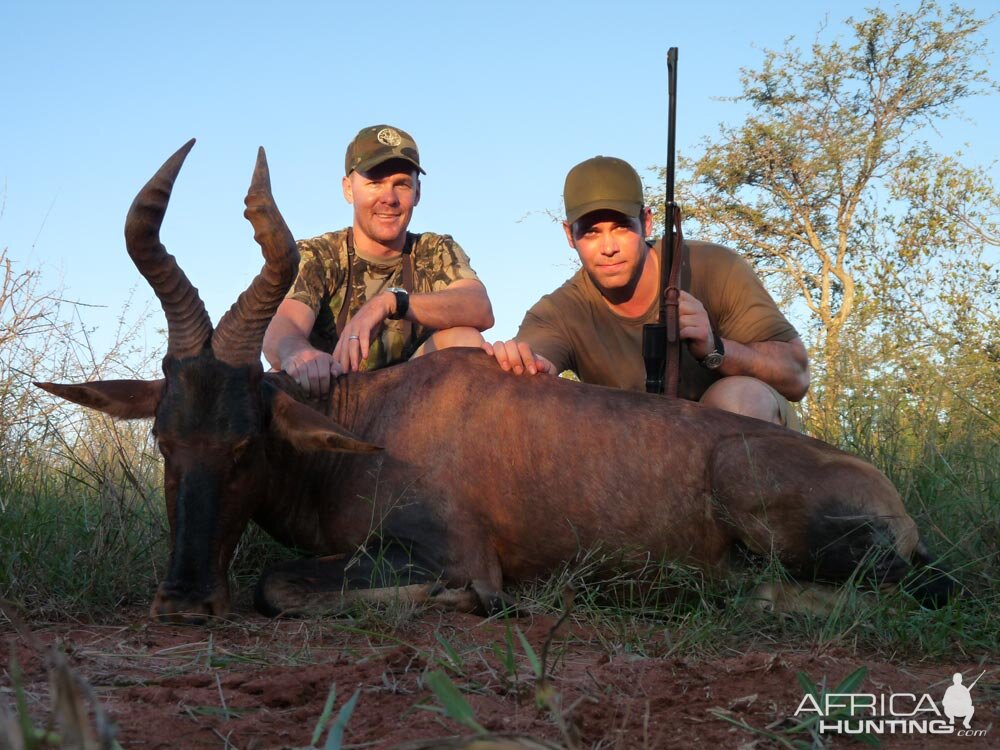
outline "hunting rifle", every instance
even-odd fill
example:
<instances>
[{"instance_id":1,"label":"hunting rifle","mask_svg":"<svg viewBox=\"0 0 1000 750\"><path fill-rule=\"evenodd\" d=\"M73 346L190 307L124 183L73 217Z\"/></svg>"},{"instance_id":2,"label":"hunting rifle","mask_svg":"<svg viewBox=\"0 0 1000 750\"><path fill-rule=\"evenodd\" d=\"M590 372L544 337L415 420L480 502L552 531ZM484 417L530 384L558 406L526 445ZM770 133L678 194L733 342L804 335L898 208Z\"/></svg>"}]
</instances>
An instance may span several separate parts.
<instances>
[{"instance_id":1,"label":"hunting rifle","mask_svg":"<svg viewBox=\"0 0 1000 750\"><path fill-rule=\"evenodd\" d=\"M643 332L643 356L646 372L646 392L677 397L680 375L681 342L679 335L679 282L682 253L681 212L674 200L677 54L677 47L671 47L667 53L668 76L668 152L666 172L666 190L664 210L664 232L661 245L658 322L644 325Z\"/></svg>"}]
</instances>

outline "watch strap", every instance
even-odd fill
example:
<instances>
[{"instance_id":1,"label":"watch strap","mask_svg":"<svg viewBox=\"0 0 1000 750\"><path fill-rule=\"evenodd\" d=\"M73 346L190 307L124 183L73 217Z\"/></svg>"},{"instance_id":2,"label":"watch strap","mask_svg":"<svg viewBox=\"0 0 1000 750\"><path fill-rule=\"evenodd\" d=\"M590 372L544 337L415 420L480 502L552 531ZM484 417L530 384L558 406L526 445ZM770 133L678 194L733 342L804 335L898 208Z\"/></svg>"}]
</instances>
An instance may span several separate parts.
<instances>
[{"instance_id":1,"label":"watch strap","mask_svg":"<svg viewBox=\"0 0 1000 750\"><path fill-rule=\"evenodd\" d=\"M409 296L407 290L400 288L395 287L388 289L395 297L396 304L395 311L388 317L393 320L400 320L404 319L409 307Z\"/></svg>"}]
</instances>

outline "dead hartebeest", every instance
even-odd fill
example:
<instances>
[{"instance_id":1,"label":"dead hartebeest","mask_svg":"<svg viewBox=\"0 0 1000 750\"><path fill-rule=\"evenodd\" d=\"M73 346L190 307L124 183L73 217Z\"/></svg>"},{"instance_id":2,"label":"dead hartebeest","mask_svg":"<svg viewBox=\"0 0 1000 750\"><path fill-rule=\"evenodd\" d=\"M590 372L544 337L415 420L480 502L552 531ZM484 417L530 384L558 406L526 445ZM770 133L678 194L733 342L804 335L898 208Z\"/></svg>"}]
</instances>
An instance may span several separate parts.
<instances>
[{"instance_id":1,"label":"dead hartebeest","mask_svg":"<svg viewBox=\"0 0 1000 750\"><path fill-rule=\"evenodd\" d=\"M160 381L101 381L74 385L38 384L58 396L124 419L154 417L153 431L164 459L166 505L173 539L169 568L150 610L154 617L195 621L224 614L229 606L228 568L237 543L251 519L279 541L313 552L318 559L279 566L258 584L258 607L272 613L361 591L394 588L414 595L466 591L454 599L495 607L503 584L543 575L591 548L627 550L720 571L737 551L776 556L796 578L847 581L861 564L878 584L898 582L915 566L928 563L914 524L892 484L871 465L821 442L767 423L677 400L541 377L514 378L478 349L445 351L375 372L340 376L324 402L308 402L290 377L264 373L259 356L265 328L297 272L297 247L273 201L265 155L260 151L244 212L266 257L264 268L214 330L199 295L159 240L159 230L175 179L193 140L171 157L136 197L124 229L129 255L161 301L168 323L168 347ZM933 604L947 597L951 584L945 577L925 575L916 592Z\"/></svg>"}]
</instances>

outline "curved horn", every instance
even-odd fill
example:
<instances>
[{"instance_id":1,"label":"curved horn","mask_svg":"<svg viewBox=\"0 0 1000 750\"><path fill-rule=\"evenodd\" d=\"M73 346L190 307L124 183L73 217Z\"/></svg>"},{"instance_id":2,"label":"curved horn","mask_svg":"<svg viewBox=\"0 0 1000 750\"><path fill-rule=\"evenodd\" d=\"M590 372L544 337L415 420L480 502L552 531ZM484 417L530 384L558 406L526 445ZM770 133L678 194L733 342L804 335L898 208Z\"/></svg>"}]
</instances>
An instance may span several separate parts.
<instances>
[{"instance_id":1,"label":"curved horn","mask_svg":"<svg viewBox=\"0 0 1000 750\"><path fill-rule=\"evenodd\" d=\"M236 302L222 318L212 338L213 351L217 359L236 366L259 363L264 334L270 321L297 274L299 255L295 242L272 197L268 166L263 147L259 151L251 185L245 200L246 208L244 214L255 230L254 238L260 246L265 260L263 268Z\"/></svg>"},{"instance_id":2,"label":"curved horn","mask_svg":"<svg viewBox=\"0 0 1000 750\"><path fill-rule=\"evenodd\" d=\"M197 291L159 240L159 232L175 180L185 159L196 141L192 139L169 158L137 195L128 212L125 227L126 245L130 256L140 273L149 283L161 303L168 325L168 356L181 357L197 356L208 341L212 330L211 322Z\"/></svg>"}]
</instances>

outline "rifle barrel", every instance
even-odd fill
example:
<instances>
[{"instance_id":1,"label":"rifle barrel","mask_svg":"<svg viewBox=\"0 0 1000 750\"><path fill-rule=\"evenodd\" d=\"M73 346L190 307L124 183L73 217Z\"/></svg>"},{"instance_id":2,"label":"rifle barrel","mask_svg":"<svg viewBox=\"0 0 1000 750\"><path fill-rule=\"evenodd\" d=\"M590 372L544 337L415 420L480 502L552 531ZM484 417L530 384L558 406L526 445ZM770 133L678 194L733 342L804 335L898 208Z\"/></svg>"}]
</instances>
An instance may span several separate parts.
<instances>
[{"instance_id":1,"label":"rifle barrel","mask_svg":"<svg viewBox=\"0 0 1000 750\"><path fill-rule=\"evenodd\" d=\"M666 189L664 209L664 228L661 244L661 252L659 318L660 324L666 324L666 302L665 291L667 287L670 269L672 264L674 247L674 216L675 196L674 191L675 171L676 96L678 47L670 47L667 54L668 76L668 115Z\"/></svg>"},{"instance_id":2,"label":"rifle barrel","mask_svg":"<svg viewBox=\"0 0 1000 750\"><path fill-rule=\"evenodd\" d=\"M968 686L967 690L971 691L971 690L981 678L985 673L986 670L982 670L984 671L974 680L972 684Z\"/></svg>"},{"instance_id":3,"label":"rifle barrel","mask_svg":"<svg viewBox=\"0 0 1000 750\"><path fill-rule=\"evenodd\" d=\"M672 336L668 331L667 295L675 241L674 162L676 118L677 47L670 47L667 54L668 70L668 122L666 182L664 213L664 229L661 244L658 323L650 323L643 326L642 352L646 371L646 393L663 394L665 389L667 363L671 361L667 351L673 339L678 349L676 355L679 368L679 337L676 331ZM677 378L674 379L668 395L676 396Z\"/></svg>"}]
</instances>

